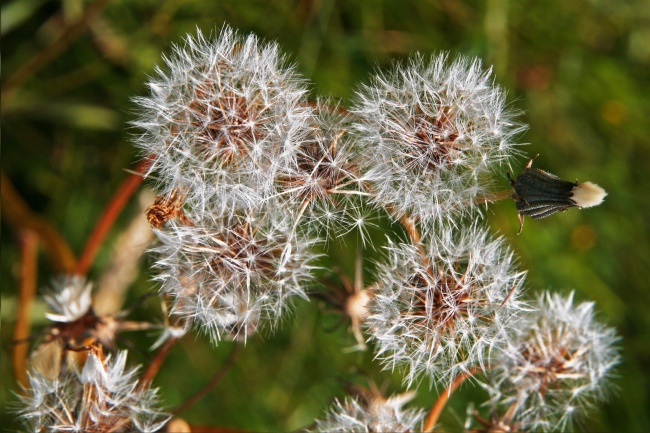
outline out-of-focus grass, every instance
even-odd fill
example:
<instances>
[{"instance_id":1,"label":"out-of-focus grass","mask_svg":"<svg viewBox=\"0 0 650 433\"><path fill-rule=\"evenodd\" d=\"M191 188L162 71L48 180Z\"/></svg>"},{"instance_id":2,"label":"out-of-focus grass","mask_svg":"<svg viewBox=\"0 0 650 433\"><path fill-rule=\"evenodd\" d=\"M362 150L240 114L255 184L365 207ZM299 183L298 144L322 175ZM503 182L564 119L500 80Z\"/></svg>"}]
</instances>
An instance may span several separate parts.
<instances>
[{"instance_id":1,"label":"out-of-focus grass","mask_svg":"<svg viewBox=\"0 0 650 433\"><path fill-rule=\"evenodd\" d=\"M113 0L61 54L2 97L2 168L31 207L55 226L78 253L104 206L138 156L128 139L136 132L127 123L134 118L131 97L146 94L145 80L170 45L197 28L214 33L224 23L278 42L319 93L346 101L373 70L416 51L427 53L445 51L481 57L495 69L497 82L508 90L511 105L523 111L530 129L521 139L528 155L541 154L534 164L568 179L593 180L610 192L602 207L581 211L573 210L539 222L527 221L522 236L516 236L517 224L513 203L502 202L489 208L489 221L494 230L508 237L529 274L527 290L576 290L578 298L597 302L602 319L619 328L623 360L610 401L585 422L584 431L649 431L650 289L648 170L650 166L650 44L650 3L643 1L592 0L547 2L491 0L485 2L441 1L220 1L143 1ZM327 332L336 319L322 312L317 302L300 303L294 315L275 334L250 340L225 380L212 393L181 416L196 424L228 426L260 431L298 429L322 414L330 399L344 395L343 382L369 375L399 392L399 374L380 373L371 353L344 353L342 349L355 344L343 327ZM78 19L89 1L12 0L2 5L3 84L60 35L66 25ZM229 342L214 349L204 337L188 337L168 358L155 382L166 405L173 406L204 384L228 356ZM2 299L2 402L14 401L11 391L16 389L9 362L18 261L16 234L3 222L1 284ZM111 244L136 211L134 203L122 214L88 276L98 278L110 258ZM456 429L475 390L467 388L455 395L441 421ZM144 263L141 277L130 287L129 300L154 289ZM429 407L436 393L422 385L416 404ZM37 281L43 287L52 276L52 270L42 257ZM144 318L159 315L155 303L137 312ZM132 362L146 363L150 354L131 351ZM16 425L3 403L3 426ZM34 311L35 330L43 325L41 308ZM144 348L153 342L145 338L138 342ZM353 257L354 245L342 251Z\"/></svg>"}]
</instances>

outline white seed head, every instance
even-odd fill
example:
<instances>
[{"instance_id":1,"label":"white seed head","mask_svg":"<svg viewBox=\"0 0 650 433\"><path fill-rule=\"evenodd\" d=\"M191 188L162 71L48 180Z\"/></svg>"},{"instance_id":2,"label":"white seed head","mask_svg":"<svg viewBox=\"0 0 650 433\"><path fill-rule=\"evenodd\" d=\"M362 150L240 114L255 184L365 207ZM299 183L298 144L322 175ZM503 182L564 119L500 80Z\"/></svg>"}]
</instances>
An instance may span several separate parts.
<instances>
[{"instance_id":1,"label":"white seed head","mask_svg":"<svg viewBox=\"0 0 650 433\"><path fill-rule=\"evenodd\" d=\"M64 369L55 377L48 377L35 370L29 377L29 386L21 397L22 408L20 413L26 425L33 431L76 432L154 432L159 430L170 417L157 409L157 390L138 387L137 369L126 369L126 351L120 352L114 357L108 356L104 357L95 348L89 354L81 371L76 371L70 366Z\"/></svg>"},{"instance_id":2,"label":"white seed head","mask_svg":"<svg viewBox=\"0 0 650 433\"><path fill-rule=\"evenodd\" d=\"M596 184L589 182L584 182L579 184L572 190L573 194L571 198L576 204L578 206L582 208L587 208L596 206L601 204L607 194L605 190Z\"/></svg>"},{"instance_id":3,"label":"white seed head","mask_svg":"<svg viewBox=\"0 0 650 433\"><path fill-rule=\"evenodd\" d=\"M79 276L66 276L53 280L51 289L43 296L51 311L45 315L50 320L57 322L73 322L84 316L91 309L91 294L92 284L88 283L85 279Z\"/></svg>"},{"instance_id":4,"label":"white seed head","mask_svg":"<svg viewBox=\"0 0 650 433\"><path fill-rule=\"evenodd\" d=\"M154 157L152 169L161 180L160 191L168 196L175 188L182 191L188 201L202 203L214 196L222 205L224 210L233 207L253 208L271 187L274 179L274 162L284 153L284 147L294 147L308 131L312 112L305 102L306 88L292 67L288 66L276 43L263 43L254 35L241 36L226 25L215 39L208 39L197 29L197 36L187 36L183 45L175 46L172 55L164 59L166 67L157 69L157 77L150 80L151 96L134 99L140 110L139 119L132 123L144 131L135 141L145 155Z\"/></svg>"},{"instance_id":5,"label":"white seed head","mask_svg":"<svg viewBox=\"0 0 650 433\"><path fill-rule=\"evenodd\" d=\"M525 273L517 271L513 263L513 258L502 239L491 239L486 231L473 227L460 235L445 229L434 239L424 257L414 245L388 245L389 261L379 266L375 296L370 303L371 316L365 321L368 331L375 343L376 355L388 369L401 368L405 371L404 381L408 385L426 375L435 382L447 385L459 374L485 364L490 349L509 340L509 325L524 306L517 298Z\"/></svg>"},{"instance_id":6,"label":"white seed head","mask_svg":"<svg viewBox=\"0 0 650 433\"><path fill-rule=\"evenodd\" d=\"M618 339L614 329L597 322L594 316L594 303L588 302L573 305L573 293L566 297L548 292L540 296L532 313L516 326L519 336L498 351L492 363L490 381L485 385L492 397L491 402L498 407L516 406L515 417L525 430L569 431L573 420L606 396L607 384L613 368L620 360L615 343Z\"/></svg>"},{"instance_id":7,"label":"white seed head","mask_svg":"<svg viewBox=\"0 0 650 433\"><path fill-rule=\"evenodd\" d=\"M420 409L405 409L401 407L413 398L413 393L392 396L386 399L378 395L366 396L367 398L356 397L352 398L347 398L342 402L337 400L324 419L316 421L315 432L352 432L356 433L403 432L410 432L421 431L421 422L424 417L424 411Z\"/></svg>"},{"instance_id":8,"label":"white seed head","mask_svg":"<svg viewBox=\"0 0 650 433\"><path fill-rule=\"evenodd\" d=\"M471 208L472 199L486 192L491 183L487 175L504 163L508 163L515 152L513 139L525 128L514 119L515 114L506 107L505 93L493 83L490 70L483 70L480 60L460 57L449 64L445 53L427 60L419 56L412 57L406 64L397 65L392 71L378 74L359 91L353 111L358 117L354 130L363 149L358 163L375 188L377 202L385 206L392 206L398 215L406 214L426 221L435 221L460 209L466 211Z\"/></svg>"},{"instance_id":9,"label":"white seed head","mask_svg":"<svg viewBox=\"0 0 650 433\"><path fill-rule=\"evenodd\" d=\"M215 343L224 336L245 339L264 324L274 325L286 310L293 297L298 296L306 298L305 287L311 280L311 261L316 257L310 250L314 240L302 238L292 231L292 220L277 212L272 215L239 214L226 219L191 216L192 224L184 224L174 221L156 231L160 244L153 250L158 258L155 267L158 272L156 279L162 282L162 291L174 299L172 314L191 321L212 337Z\"/></svg>"},{"instance_id":10,"label":"white seed head","mask_svg":"<svg viewBox=\"0 0 650 433\"><path fill-rule=\"evenodd\" d=\"M323 224L337 223L338 227L345 224L346 209L350 207L349 198L360 193L360 182L357 176L357 170L353 162L356 155L356 149L347 132L347 118L338 112L339 108L335 104L320 100L315 103L311 129L302 142L297 142L293 148L285 147L285 152L278 161L274 170L277 178L275 184L276 192L273 197L278 199L283 207L293 209L303 217L306 226L321 231Z\"/></svg>"}]
</instances>

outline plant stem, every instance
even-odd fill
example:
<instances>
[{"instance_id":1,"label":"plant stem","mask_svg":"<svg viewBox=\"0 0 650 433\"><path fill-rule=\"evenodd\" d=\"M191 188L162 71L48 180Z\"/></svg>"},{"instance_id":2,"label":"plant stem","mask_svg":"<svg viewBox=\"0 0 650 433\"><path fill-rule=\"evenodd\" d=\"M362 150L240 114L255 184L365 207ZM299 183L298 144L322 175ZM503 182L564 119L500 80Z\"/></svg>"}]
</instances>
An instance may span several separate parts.
<instances>
[{"instance_id":1,"label":"plant stem","mask_svg":"<svg viewBox=\"0 0 650 433\"><path fill-rule=\"evenodd\" d=\"M46 221L40 217L34 214L15 189L7 176L2 172L0 183L0 201L2 209L2 215L6 221L18 231L29 230L37 235L45 248L49 260L55 270L60 273L72 273L75 267L76 260L70 248L66 242L56 230Z\"/></svg>"},{"instance_id":2,"label":"plant stem","mask_svg":"<svg viewBox=\"0 0 650 433\"><path fill-rule=\"evenodd\" d=\"M107 233L128 201L143 181L143 177L152 163L152 159L146 158L139 163L134 169L135 173L128 176L116 192L104 210L100 218L89 237L75 269L75 273L81 275L85 275Z\"/></svg>"},{"instance_id":3,"label":"plant stem","mask_svg":"<svg viewBox=\"0 0 650 433\"><path fill-rule=\"evenodd\" d=\"M458 375L450 385L446 392L441 393L432 408L425 421L423 428L423 432L428 433L432 433L439 418L441 413L452 394L465 380L473 376L480 369L476 368L471 370L468 372L464 372Z\"/></svg>"},{"instance_id":4,"label":"plant stem","mask_svg":"<svg viewBox=\"0 0 650 433\"><path fill-rule=\"evenodd\" d=\"M473 204L481 204L485 203L498 201L510 198L512 199L513 189L508 189L488 194L484 196L477 197L473 199Z\"/></svg>"},{"instance_id":5,"label":"plant stem","mask_svg":"<svg viewBox=\"0 0 650 433\"><path fill-rule=\"evenodd\" d=\"M197 402L213 389L222 379L233 364L239 352L240 347L237 343L233 343L233 346L229 355L225 362L206 385L175 408L170 412L174 415L176 415L181 412L182 412Z\"/></svg>"},{"instance_id":6,"label":"plant stem","mask_svg":"<svg viewBox=\"0 0 650 433\"><path fill-rule=\"evenodd\" d=\"M20 271L20 276L19 301L13 333L13 338L16 343L13 349L13 363L15 375L18 381L25 388L28 384L26 361L29 345L25 340L29 337L30 329L30 315L37 284L36 278L37 268L38 236L30 230L21 230L20 235L20 252L21 256Z\"/></svg>"},{"instance_id":7,"label":"plant stem","mask_svg":"<svg viewBox=\"0 0 650 433\"><path fill-rule=\"evenodd\" d=\"M171 337L165 343L158 351L145 371L141 377L138 385L138 389L142 390L148 386L152 381L157 374L164 360L174 345L178 341L175 337Z\"/></svg>"},{"instance_id":8,"label":"plant stem","mask_svg":"<svg viewBox=\"0 0 650 433\"><path fill-rule=\"evenodd\" d=\"M5 82L2 88L2 99L1 106L4 108L14 91L35 73L42 69L55 59L76 39L81 35L88 25L111 0L97 0L88 6L79 20L65 28L56 40L44 48L16 70Z\"/></svg>"}]
</instances>

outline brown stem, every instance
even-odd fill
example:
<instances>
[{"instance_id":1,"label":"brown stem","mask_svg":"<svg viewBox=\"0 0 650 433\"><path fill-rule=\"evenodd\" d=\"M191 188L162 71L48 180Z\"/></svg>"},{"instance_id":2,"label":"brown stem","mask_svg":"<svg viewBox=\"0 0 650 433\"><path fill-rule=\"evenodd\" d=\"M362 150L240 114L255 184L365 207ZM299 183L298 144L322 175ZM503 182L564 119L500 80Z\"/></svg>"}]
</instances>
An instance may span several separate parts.
<instances>
[{"instance_id":1,"label":"brown stem","mask_svg":"<svg viewBox=\"0 0 650 433\"><path fill-rule=\"evenodd\" d=\"M457 376L447 389L447 391L440 394L425 421L423 428L423 432L428 433L432 433L443 409L454 391L467 379L471 377L480 370L478 367L467 372L463 372Z\"/></svg>"},{"instance_id":2,"label":"brown stem","mask_svg":"<svg viewBox=\"0 0 650 433\"><path fill-rule=\"evenodd\" d=\"M484 196L477 197L473 199L473 204L481 204L489 202L493 202L511 198L513 193L513 189L504 190L488 194Z\"/></svg>"},{"instance_id":3,"label":"brown stem","mask_svg":"<svg viewBox=\"0 0 650 433\"><path fill-rule=\"evenodd\" d=\"M66 28L54 42L45 47L20 67L7 79L2 87L2 99L1 104L4 108L10 96L17 87L19 87L29 78L59 56L69 45L81 35L88 25L108 3L111 0L97 0L88 6L80 19Z\"/></svg>"},{"instance_id":4,"label":"brown stem","mask_svg":"<svg viewBox=\"0 0 650 433\"><path fill-rule=\"evenodd\" d=\"M2 172L0 183L0 204L2 208L2 216L10 225L19 230L28 230L33 232L37 235L44 246L47 256L53 267L57 272L70 274L74 271L76 260L71 250L66 242L54 228L46 221L34 214L15 189L7 176Z\"/></svg>"},{"instance_id":5,"label":"brown stem","mask_svg":"<svg viewBox=\"0 0 650 433\"><path fill-rule=\"evenodd\" d=\"M148 170L152 162L151 158L147 158L138 163L134 170L135 173L128 176L116 192L104 210L92 233L89 237L75 269L75 273L81 275L85 275L107 233L130 198L135 192L143 181L143 176Z\"/></svg>"},{"instance_id":6,"label":"brown stem","mask_svg":"<svg viewBox=\"0 0 650 433\"><path fill-rule=\"evenodd\" d=\"M233 346L227 359L220 369L216 372L208 383L198 391L183 402L170 412L174 415L182 412L197 402L213 389L222 379L233 364L239 352L239 345L233 342Z\"/></svg>"},{"instance_id":7,"label":"brown stem","mask_svg":"<svg viewBox=\"0 0 650 433\"><path fill-rule=\"evenodd\" d=\"M30 315L37 284L36 276L37 272L37 261L38 239L37 235L33 232L29 230L21 230L20 235L20 252L21 256L20 271L20 284L19 301L14 328L13 337L14 341L18 342L13 349L13 363L15 375L19 383L25 387L28 385L26 362L29 346L25 341L28 337L30 332Z\"/></svg>"},{"instance_id":8,"label":"brown stem","mask_svg":"<svg viewBox=\"0 0 650 433\"><path fill-rule=\"evenodd\" d=\"M138 385L138 389L141 390L147 388L157 374L164 360L169 353L172 348L178 340L174 337L170 337L158 351L154 357L141 377Z\"/></svg>"}]
</instances>

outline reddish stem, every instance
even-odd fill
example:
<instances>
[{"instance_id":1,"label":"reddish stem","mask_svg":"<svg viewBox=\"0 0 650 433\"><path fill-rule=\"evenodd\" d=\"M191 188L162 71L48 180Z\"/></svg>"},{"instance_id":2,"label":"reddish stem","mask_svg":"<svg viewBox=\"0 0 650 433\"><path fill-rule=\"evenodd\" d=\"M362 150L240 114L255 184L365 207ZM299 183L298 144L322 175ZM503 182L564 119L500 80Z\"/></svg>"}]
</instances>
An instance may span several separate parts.
<instances>
[{"instance_id":1,"label":"reddish stem","mask_svg":"<svg viewBox=\"0 0 650 433\"><path fill-rule=\"evenodd\" d=\"M229 369L233 364L239 352L239 345L233 342L233 346L229 355L225 362L206 385L170 412L174 415L182 412L197 402L213 389L221 380Z\"/></svg>"},{"instance_id":2,"label":"reddish stem","mask_svg":"<svg viewBox=\"0 0 650 433\"><path fill-rule=\"evenodd\" d=\"M110 0L97 0L88 6L79 20L65 28L55 41L45 47L29 60L17 69L5 82L2 87L2 100L0 103L4 108L11 94L30 77L42 69L55 59L75 40L84 32L90 23L101 11L106 6Z\"/></svg>"},{"instance_id":3,"label":"reddish stem","mask_svg":"<svg viewBox=\"0 0 650 433\"><path fill-rule=\"evenodd\" d=\"M156 354L141 377L138 385L138 389L142 390L149 386L149 385L157 374L164 360L171 350L174 345L178 340L172 336L170 339L166 341Z\"/></svg>"},{"instance_id":4,"label":"reddish stem","mask_svg":"<svg viewBox=\"0 0 650 433\"><path fill-rule=\"evenodd\" d=\"M82 275L86 274L97 252L107 233L128 201L138 188L142 182L145 174L149 168L152 162L152 158L147 158L138 163L134 170L135 174L131 174L125 179L104 210L101 216L87 242L75 269L75 274Z\"/></svg>"},{"instance_id":5,"label":"reddish stem","mask_svg":"<svg viewBox=\"0 0 650 433\"><path fill-rule=\"evenodd\" d=\"M433 432L436 424L446 404L454 391L467 379L473 376L477 372L481 369L475 368L468 372L464 372L458 375L450 385L446 391L439 395L430 412L425 421L422 432L429 433Z\"/></svg>"},{"instance_id":6,"label":"reddish stem","mask_svg":"<svg viewBox=\"0 0 650 433\"><path fill-rule=\"evenodd\" d=\"M3 219L18 231L28 230L36 234L44 247L50 262L57 272L64 273L71 273L75 267L76 261L71 249L55 228L48 223L48 221L33 213L26 203L15 189L10 180L4 173L1 173L0 190L0 204Z\"/></svg>"},{"instance_id":7,"label":"reddish stem","mask_svg":"<svg viewBox=\"0 0 650 433\"><path fill-rule=\"evenodd\" d=\"M13 363L15 375L18 381L22 386L26 387L28 383L26 361L29 345L25 340L28 338L30 331L30 315L37 284L36 278L37 268L38 236L33 232L29 230L21 230L20 235L20 252L21 256L20 271L20 283L19 301L13 335L14 341L17 342L13 349Z\"/></svg>"}]
</instances>

